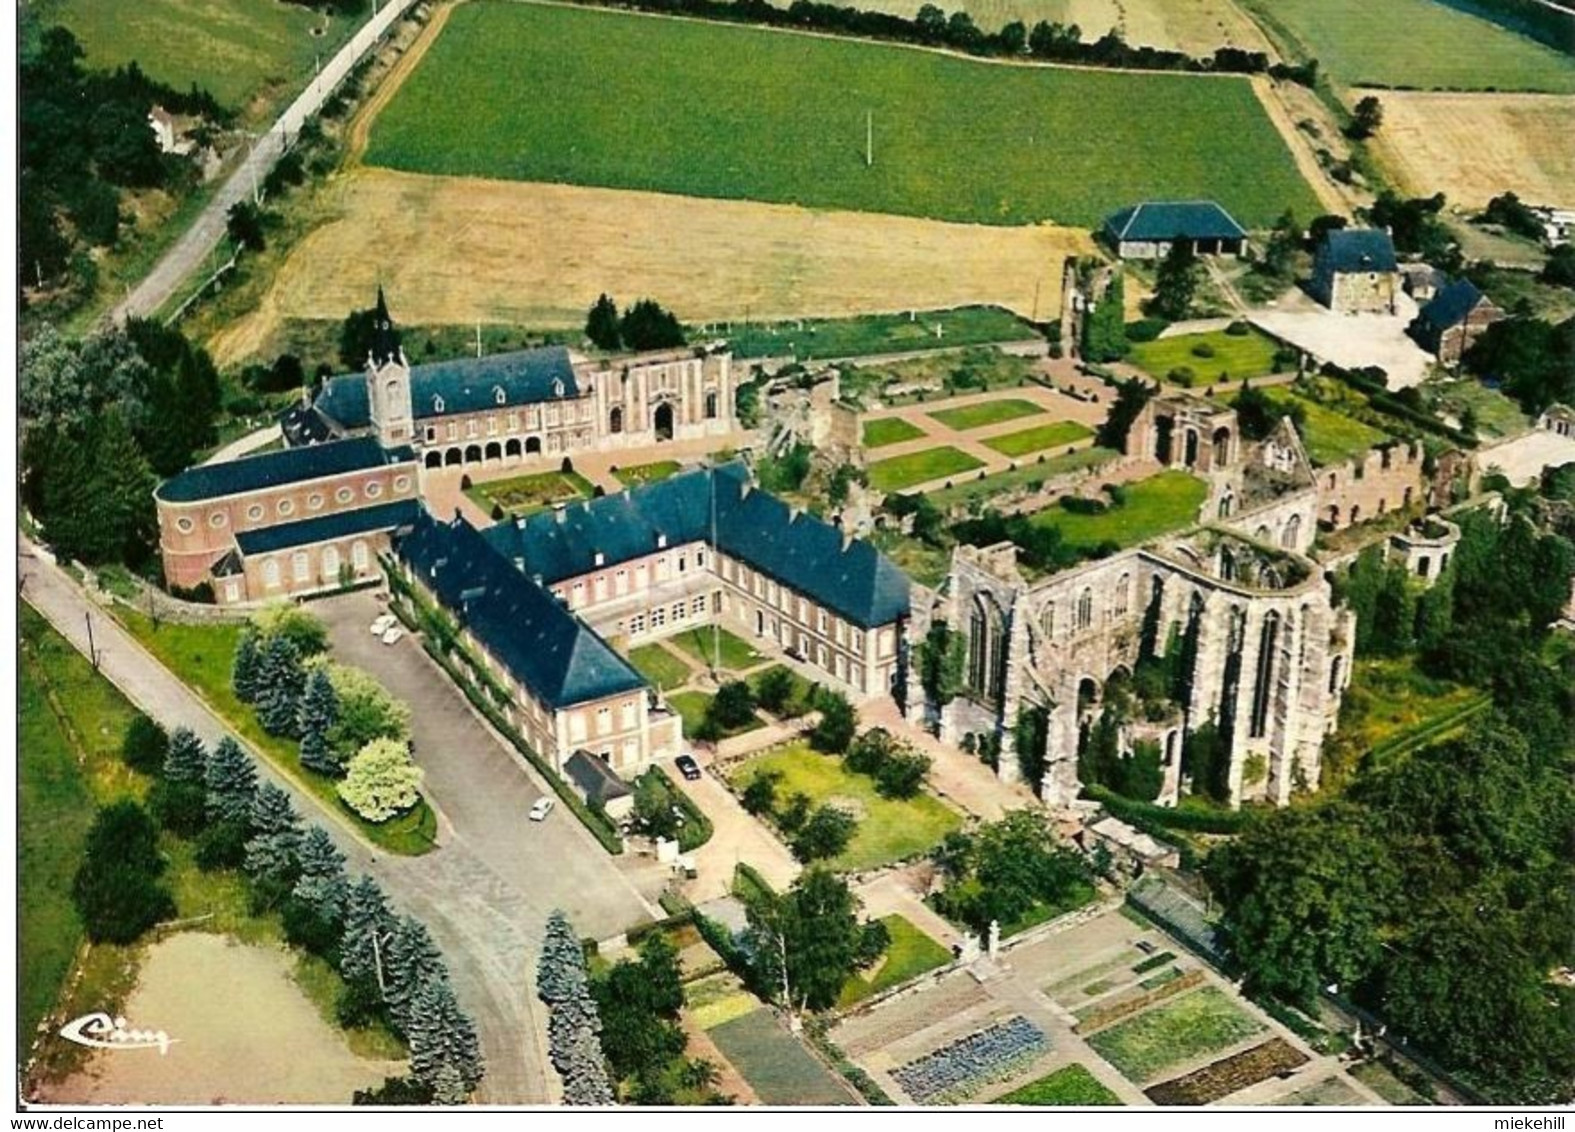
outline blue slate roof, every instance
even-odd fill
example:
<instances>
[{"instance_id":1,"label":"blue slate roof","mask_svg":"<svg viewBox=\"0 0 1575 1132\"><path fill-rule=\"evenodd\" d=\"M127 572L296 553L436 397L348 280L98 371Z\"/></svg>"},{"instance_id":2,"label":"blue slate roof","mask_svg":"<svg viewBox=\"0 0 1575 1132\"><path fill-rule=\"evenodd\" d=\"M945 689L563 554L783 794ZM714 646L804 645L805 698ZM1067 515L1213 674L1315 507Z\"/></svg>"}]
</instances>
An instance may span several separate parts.
<instances>
[{"instance_id":1,"label":"blue slate roof","mask_svg":"<svg viewBox=\"0 0 1575 1132\"><path fill-rule=\"evenodd\" d=\"M735 463L715 469L696 470L612 496L577 503L556 512L543 512L489 529L484 536L508 559L522 561L523 571L548 585L595 570L598 552L606 566L653 553L662 534L670 545L703 540L865 629L888 624L909 612L909 581L899 568L867 542L853 539L845 548L839 529L807 513L793 514L787 503L750 486L744 465ZM716 532L712 538L713 483Z\"/></svg>"},{"instance_id":2,"label":"blue slate roof","mask_svg":"<svg viewBox=\"0 0 1575 1132\"><path fill-rule=\"evenodd\" d=\"M267 553L380 530L388 530L414 522L422 506L415 498L316 517L256 530L241 532L236 535L236 543L243 555Z\"/></svg>"},{"instance_id":3,"label":"blue slate roof","mask_svg":"<svg viewBox=\"0 0 1575 1132\"><path fill-rule=\"evenodd\" d=\"M444 523L421 511L408 533L395 538L395 553L513 676L545 703L560 708L646 687L646 681L621 657L547 591L521 574L474 528L460 518Z\"/></svg>"},{"instance_id":4,"label":"blue slate roof","mask_svg":"<svg viewBox=\"0 0 1575 1132\"><path fill-rule=\"evenodd\" d=\"M1224 208L1212 201L1142 202L1120 210L1106 221L1106 230L1114 241L1169 241L1177 238L1200 239L1244 239L1248 234Z\"/></svg>"},{"instance_id":5,"label":"blue slate roof","mask_svg":"<svg viewBox=\"0 0 1575 1132\"><path fill-rule=\"evenodd\" d=\"M385 449L371 436L288 449L230 461L193 467L163 482L155 492L158 498L171 502L194 502L361 470L414 461L414 451L408 446Z\"/></svg>"},{"instance_id":6,"label":"blue slate roof","mask_svg":"<svg viewBox=\"0 0 1575 1132\"><path fill-rule=\"evenodd\" d=\"M1376 229L1340 229L1328 232L1319 260L1339 273L1390 272L1399 270L1392 240L1387 232Z\"/></svg>"},{"instance_id":7,"label":"blue slate roof","mask_svg":"<svg viewBox=\"0 0 1575 1132\"><path fill-rule=\"evenodd\" d=\"M477 358L466 358L418 365L411 368L412 409L416 418L472 412L499 405L498 395L501 390L504 405L511 406L578 397L579 390L567 348L550 346ZM314 401L317 410L345 429L363 428L371 422L366 375L354 372L329 379ZM558 394L556 383L561 383L562 392Z\"/></svg>"},{"instance_id":8,"label":"blue slate roof","mask_svg":"<svg viewBox=\"0 0 1575 1132\"><path fill-rule=\"evenodd\" d=\"M1468 280L1457 280L1440 289L1435 295L1420 311L1421 320L1440 331L1455 326L1462 322L1484 297L1482 292Z\"/></svg>"}]
</instances>

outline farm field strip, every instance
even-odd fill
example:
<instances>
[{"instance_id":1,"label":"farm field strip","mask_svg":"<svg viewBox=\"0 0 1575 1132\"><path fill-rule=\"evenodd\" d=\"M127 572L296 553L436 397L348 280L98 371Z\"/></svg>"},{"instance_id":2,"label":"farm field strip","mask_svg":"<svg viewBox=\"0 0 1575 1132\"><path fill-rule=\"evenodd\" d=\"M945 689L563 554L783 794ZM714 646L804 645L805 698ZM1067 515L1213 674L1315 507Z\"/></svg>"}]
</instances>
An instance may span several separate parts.
<instances>
[{"instance_id":1,"label":"farm field strip","mask_svg":"<svg viewBox=\"0 0 1575 1132\"><path fill-rule=\"evenodd\" d=\"M1125 203L1158 196L1216 198L1248 226L1266 225L1288 206L1309 215L1316 202L1245 78L1001 65L899 46L614 12L476 0L456 10L424 59L372 125L366 162L411 172L595 185L1007 225L1054 222L1091 226ZM866 163L865 114L873 115L875 161ZM691 60L685 68L645 65L653 57ZM1164 105L1164 117L1133 112L1139 105Z\"/></svg>"},{"instance_id":2,"label":"farm field strip","mask_svg":"<svg viewBox=\"0 0 1575 1132\"><path fill-rule=\"evenodd\" d=\"M1166 1069L1203 1054L1221 1050L1263 1030L1265 1026L1239 1009L1225 993L1210 985L1159 1005L1090 1036L1088 1044L1135 1084L1146 1084Z\"/></svg>"}]
</instances>

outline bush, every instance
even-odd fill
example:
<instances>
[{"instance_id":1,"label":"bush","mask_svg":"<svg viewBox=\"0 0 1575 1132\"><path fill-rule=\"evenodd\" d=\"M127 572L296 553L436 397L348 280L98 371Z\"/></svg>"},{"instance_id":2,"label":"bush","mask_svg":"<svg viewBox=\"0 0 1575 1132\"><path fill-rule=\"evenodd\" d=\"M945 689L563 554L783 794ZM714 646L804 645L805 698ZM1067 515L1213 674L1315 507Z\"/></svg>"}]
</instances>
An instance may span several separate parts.
<instances>
[{"instance_id":1,"label":"bush","mask_svg":"<svg viewBox=\"0 0 1575 1132\"><path fill-rule=\"evenodd\" d=\"M790 796L784 808L776 814L776 822L783 832L792 835L803 827L809 816L811 801L807 794L797 792Z\"/></svg>"},{"instance_id":2,"label":"bush","mask_svg":"<svg viewBox=\"0 0 1575 1132\"><path fill-rule=\"evenodd\" d=\"M1102 514L1109 510L1108 504L1101 500L1075 496L1065 496L1060 499L1059 504L1062 509L1072 514L1087 515L1095 515Z\"/></svg>"},{"instance_id":3,"label":"bush","mask_svg":"<svg viewBox=\"0 0 1575 1132\"><path fill-rule=\"evenodd\" d=\"M139 712L131 721L123 737L120 754L123 762L132 769L141 773L156 777L161 774L169 740L168 735L162 727L148 716Z\"/></svg>"},{"instance_id":4,"label":"bush","mask_svg":"<svg viewBox=\"0 0 1575 1132\"><path fill-rule=\"evenodd\" d=\"M1193 356L1204 359L1210 359L1216 356L1216 352L1214 348L1211 344L1204 342L1199 342L1192 346L1190 352Z\"/></svg>"},{"instance_id":5,"label":"bush","mask_svg":"<svg viewBox=\"0 0 1575 1132\"><path fill-rule=\"evenodd\" d=\"M433 1087L413 1077L386 1077L383 1085L375 1089L357 1090L353 1093L352 1106L427 1106L433 1104L435 1095Z\"/></svg>"},{"instance_id":6,"label":"bush","mask_svg":"<svg viewBox=\"0 0 1575 1132\"><path fill-rule=\"evenodd\" d=\"M1189 366L1179 366L1169 370L1166 376L1167 380L1187 388L1191 388L1196 380L1196 372Z\"/></svg>"},{"instance_id":7,"label":"bush","mask_svg":"<svg viewBox=\"0 0 1575 1132\"><path fill-rule=\"evenodd\" d=\"M774 810L776 805L776 787L782 776L781 772L772 770L759 772L745 788L741 795L741 803L747 812L753 815L767 814Z\"/></svg>"},{"instance_id":8,"label":"bush","mask_svg":"<svg viewBox=\"0 0 1575 1132\"><path fill-rule=\"evenodd\" d=\"M304 659L325 652L328 643L327 630L323 622L311 612L290 602L280 601L264 608L253 615L251 621L264 639L282 635L291 642L300 658Z\"/></svg>"},{"instance_id":9,"label":"bush","mask_svg":"<svg viewBox=\"0 0 1575 1132\"><path fill-rule=\"evenodd\" d=\"M875 775L878 792L886 797L896 799L908 799L918 794L923 785L931 766L931 758L915 751L893 753Z\"/></svg>"},{"instance_id":10,"label":"bush","mask_svg":"<svg viewBox=\"0 0 1575 1132\"><path fill-rule=\"evenodd\" d=\"M200 834L206 827L206 789L202 784L193 782L173 782L162 779L155 783L148 797L149 807L160 826L180 836L191 837Z\"/></svg>"},{"instance_id":11,"label":"bush","mask_svg":"<svg viewBox=\"0 0 1575 1132\"><path fill-rule=\"evenodd\" d=\"M213 871L240 867L245 858L245 846L250 834L247 822L239 820L225 820L217 823L202 831L198 839L196 854L197 865L204 871Z\"/></svg>"},{"instance_id":12,"label":"bush","mask_svg":"<svg viewBox=\"0 0 1575 1132\"><path fill-rule=\"evenodd\" d=\"M420 800L419 789L424 773L413 763L408 746L395 740L379 739L368 744L350 761L345 779L338 784L338 794L349 807L366 820L373 822L385 821L415 806Z\"/></svg>"},{"instance_id":13,"label":"bush","mask_svg":"<svg viewBox=\"0 0 1575 1132\"><path fill-rule=\"evenodd\" d=\"M146 811L134 801L123 801L99 810L87 834L83 859L73 879L72 896L88 937L96 942L131 943L160 920L174 915L174 899L156 881L166 865L157 847L158 829Z\"/></svg>"},{"instance_id":14,"label":"bush","mask_svg":"<svg viewBox=\"0 0 1575 1132\"><path fill-rule=\"evenodd\" d=\"M822 691L817 698L816 707L821 711L821 718L809 735L809 741L813 748L824 753L841 753L846 751L855 734L857 718L854 709L845 696L836 692Z\"/></svg>"},{"instance_id":15,"label":"bush","mask_svg":"<svg viewBox=\"0 0 1575 1132\"><path fill-rule=\"evenodd\" d=\"M723 731L733 730L747 725L753 721L755 701L754 692L745 681L732 681L722 685L707 708L707 719L713 722Z\"/></svg>"},{"instance_id":16,"label":"bush","mask_svg":"<svg viewBox=\"0 0 1575 1132\"><path fill-rule=\"evenodd\" d=\"M789 704L795 689L795 681L792 673L785 667L777 667L769 670L760 677L755 694L759 706L774 715L781 716Z\"/></svg>"},{"instance_id":17,"label":"bush","mask_svg":"<svg viewBox=\"0 0 1575 1132\"><path fill-rule=\"evenodd\" d=\"M1230 336L1237 337L1241 337L1248 336L1251 332L1251 328L1250 324L1243 320L1234 320L1226 328L1225 333Z\"/></svg>"},{"instance_id":18,"label":"bush","mask_svg":"<svg viewBox=\"0 0 1575 1132\"><path fill-rule=\"evenodd\" d=\"M1131 342L1147 342L1156 340L1170 324L1168 320L1157 317L1146 317L1127 324L1126 331L1127 339Z\"/></svg>"}]
</instances>

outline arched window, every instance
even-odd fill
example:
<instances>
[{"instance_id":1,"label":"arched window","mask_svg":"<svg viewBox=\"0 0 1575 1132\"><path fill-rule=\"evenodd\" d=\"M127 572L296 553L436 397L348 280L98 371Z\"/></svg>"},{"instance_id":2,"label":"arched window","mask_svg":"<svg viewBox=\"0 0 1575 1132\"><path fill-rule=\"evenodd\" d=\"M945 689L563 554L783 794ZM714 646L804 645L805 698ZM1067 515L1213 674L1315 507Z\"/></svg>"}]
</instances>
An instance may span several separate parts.
<instances>
[{"instance_id":1,"label":"arched window","mask_svg":"<svg viewBox=\"0 0 1575 1132\"><path fill-rule=\"evenodd\" d=\"M1281 546L1288 549L1294 549L1299 545L1302 520L1300 514L1292 514L1283 528L1281 538Z\"/></svg>"},{"instance_id":2,"label":"arched window","mask_svg":"<svg viewBox=\"0 0 1575 1132\"><path fill-rule=\"evenodd\" d=\"M1093 615L1094 601L1092 587L1084 589L1079 597L1076 611L1075 630L1082 631L1089 629L1093 623Z\"/></svg>"},{"instance_id":3,"label":"arched window","mask_svg":"<svg viewBox=\"0 0 1575 1132\"><path fill-rule=\"evenodd\" d=\"M263 569L263 578L265 586L270 589L279 587L281 583L280 567L277 559L269 559L264 562Z\"/></svg>"},{"instance_id":4,"label":"arched window","mask_svg":"<svg viewBox=\"0 0 1575 1132\"><path fill-rule=\"evenodd\" d=\"M716 392L708 392L705 396L705 401L704 414L706 419L716 419L718 416L718 396Z\"/></svg>"},{"instance_id":5,"label":"arched window","mask_svg":"<svg viewBox=\"0 0 1575 1132\"><path fill-rule=\"evenodd\" d=\"M321 567L322 577L330 579L336 577L340 569L341 561L337 547L330 545L323 549L321 560Z\"/></svg>"},{"instance_id":6,"label":"arched window","mask_svg":"<svg viewBox=\"0 0 1575 1132\"><path fill-rule=\"evenodd\" d=\"M364 572L368 567L369 556L367 544L363 541L357 540L352 547L352 564L357 573Z\"/></svg>"},{"instance_id":7,"label":"arched window","mask_svg":"<svg viewBox=\"0 0 1575 1132\"><path fill-rule=\"evenodd\" d=\"M609 416L609 432L612 434L619 434L623 432L624 426L623 408L619 407L615 407L611 409Z\"/></svg>"},{"instance_id":8,"label":"arched window","mask_svg":"<svg viewBox=\"0 0 1575 1132\"><path fill-rule=\"evenodd\" d=\"M975 599L970 623L969 642L969 686L976 695L987 702L997 702L1003 697L1006 671L1006 645L1004 629L1004 618L998 606L985 594Z\"/></svg>"},{"instance_id":9,"label":"arched window","mask_svg":"<svg viewBox=\"0 0 1575 1132\"><path fill-rule=\"evenodd\" d=\"M293 580L298 583L303 583L310 580L310 564L309 555L304 551L296 551L292 557L292 568Z\"/></svg>"},{"instance_id":10,"label":"arched window","mask_svg":"<svg viewBox=\"0 0 1575 1132\"><path fill-rule=\"evenodd\" d=\"M1280 633L1280 617L1277 611L1271 611L1265 616L1260 633L1257 674L1250 721L1250 736L1256 738L1264 736L1266 732L1275 676L1275 665Z\"/></svg>"},{"instance_id":11,"label":"arched window","mask_svg":"<svg viewBox=\"0 0 1575 1132\"><path fill-rule=\"evenodd\" d=\"M1131 579L1129 574L1123 573L1118 580L1115 596L1115 614L1124 615L1129 611Z\"/></svg>"},{"instance_id":12,"label":"arched window","mask_svg":"<svg viewBox=\"0 0 1575 1132\"><path fill-rule=\"evenodd\" d=\"M1042 610L1040 623L1043 633L1048 638L1053 638L1056 630L1056 605L1054 601L1046 603Z\"/></svg>"}]
</instances>

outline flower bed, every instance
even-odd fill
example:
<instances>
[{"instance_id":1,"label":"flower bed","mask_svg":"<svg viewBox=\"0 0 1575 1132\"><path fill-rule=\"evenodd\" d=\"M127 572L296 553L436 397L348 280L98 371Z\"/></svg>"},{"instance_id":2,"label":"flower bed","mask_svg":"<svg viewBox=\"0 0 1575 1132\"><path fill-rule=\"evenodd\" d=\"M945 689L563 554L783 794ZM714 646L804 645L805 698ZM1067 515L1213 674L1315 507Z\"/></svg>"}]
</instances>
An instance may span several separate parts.
<instances>
[{"instance_id":1,"label":"flower bed","mask_svg":"<svg viewBox=\"0 0 1575 1132\"><path fill-rule=\"evenodd\" d=\"M1050 1049L1049 1040L1041 1030L1021 1016L1014 1016L1004 1021L968 1035L895 1070L892 1077L915 1102L922 1104L950 1103L967 1100L987 1084L1018 1074Z\"/></svg>"},{"instance_id":2,"label":"flower bed","mask_svg":"<svg viewBox=\"0 0 1575 1132\"><path fill-rule=\"evenodd\" d=\"M1157 1106L1200 1106L1209 1104L1269 1078L1298 1068L1310 1059L1281 1038L1274 1038L1249 1049L1221 1059L1193 1072L1148 1088L1145 1092Z\"/></svg>"},{"instance_id":3,"label":"flower bed","mask_svg":"<svg viewBox=\"0 0 1575 1132\"><path fill-rule=\"evenodd\" d=\"M1093 1008L1080 1017L1076 1029L1078 1033L1085 1034L1098 1030L1143 1010L1161 1000L1181 993L1202 983L1205 977L1201 970L1195 969L1174 980L1143 993L1121 998L1116 1001Z\"/></svg>"}]
</instances>

